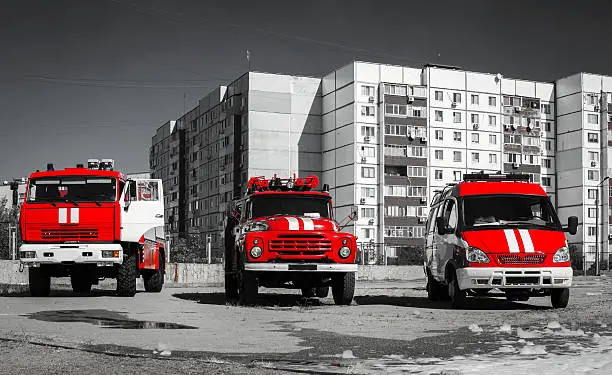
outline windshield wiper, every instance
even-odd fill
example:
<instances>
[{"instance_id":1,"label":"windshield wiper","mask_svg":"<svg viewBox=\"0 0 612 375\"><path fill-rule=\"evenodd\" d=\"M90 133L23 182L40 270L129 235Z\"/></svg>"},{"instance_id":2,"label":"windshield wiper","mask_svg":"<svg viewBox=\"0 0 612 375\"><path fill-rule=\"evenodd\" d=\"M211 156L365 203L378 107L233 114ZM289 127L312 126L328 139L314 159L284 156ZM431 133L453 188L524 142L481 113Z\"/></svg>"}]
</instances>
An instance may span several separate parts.
<instances>
[{"instance_id":1,"label":"windshield wiper","mask_svg":"<svg viewBox=\"0 0 612 375\"><path fill-rule=\"evenodd\" d=\"M67 203L71 203L75 205L77 207L80 205L75 201L72 199L65 199L66 204Z\"/></svg>"}]
</instances>

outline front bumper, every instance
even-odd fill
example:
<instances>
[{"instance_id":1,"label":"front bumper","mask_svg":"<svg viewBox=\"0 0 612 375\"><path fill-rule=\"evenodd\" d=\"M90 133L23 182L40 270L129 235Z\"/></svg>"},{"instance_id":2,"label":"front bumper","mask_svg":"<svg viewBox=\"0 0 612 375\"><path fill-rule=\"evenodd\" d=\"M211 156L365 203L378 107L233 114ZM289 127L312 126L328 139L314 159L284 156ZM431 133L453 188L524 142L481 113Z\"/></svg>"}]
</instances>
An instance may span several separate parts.
<instances>
[{"instance_id":1,"label":"front bumper","mask_svg":"<svg viewBox=\"0 0 612 375\"><path fill-rule=\"evenodd\" d=\"M572 283L573 271L571 267L524 268L500 268L478 267L467 267L456 270L459 288L463 290L468 289L488 289L495 288L514 289L537 288L569 288Z\"/></svg>"},{"instance_id":2,"label":"front bumper","mask_svg":"<svg viewBox=\"0 0 612 375\"><path fill-rule=\"evenodd\" d=\"M21 255L23 251L34 252L36 256L27 258L21 257L21 264L32 267L49 264L97 264L100 266L111 266L117 264L121 264L123 260L123 253L121 244L109 244L23 244L19 250ZM102 258L102 250L120 251L118 258Z\"/></svg>"},{"instance_id":3,"label":"front bumper","mask_svg":"<svg viewBox=\"0 0 612 375\"><path fill-rule=\"evenodd\" d=\"M321 263L246 263L244 267L246 271L271 272L357 272L358 265L356 264Z\"/></svg>"}]
</instances>

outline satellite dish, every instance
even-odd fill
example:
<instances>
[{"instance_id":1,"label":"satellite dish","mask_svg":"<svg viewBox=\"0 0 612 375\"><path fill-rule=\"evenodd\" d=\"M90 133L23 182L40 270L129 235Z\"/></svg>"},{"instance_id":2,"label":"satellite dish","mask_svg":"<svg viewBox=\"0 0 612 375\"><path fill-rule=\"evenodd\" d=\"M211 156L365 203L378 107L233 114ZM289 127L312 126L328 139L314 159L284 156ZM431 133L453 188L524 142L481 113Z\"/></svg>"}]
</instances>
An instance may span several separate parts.
<instances>
[{"instance_id":1,"label":"satellite dish","mask_svg":"<svg viewBox=\"0 0 612 375\"><path fill-rule=\"evenodd\" d=\"M501 81L501 80L503 77L504 76L500 73L498 73L497 75L496 73L495 80L497 82Z\"/></svg>"}]
</instances>

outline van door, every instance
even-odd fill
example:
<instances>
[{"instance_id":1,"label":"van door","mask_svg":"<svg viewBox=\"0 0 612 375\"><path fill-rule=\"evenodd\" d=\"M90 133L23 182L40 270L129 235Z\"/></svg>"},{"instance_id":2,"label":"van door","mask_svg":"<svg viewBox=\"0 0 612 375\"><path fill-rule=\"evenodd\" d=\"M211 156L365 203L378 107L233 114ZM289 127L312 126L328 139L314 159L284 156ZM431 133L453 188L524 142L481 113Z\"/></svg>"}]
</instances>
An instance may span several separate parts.
<instances>
[{"instance_id":1,"label":"van door","mask_svg":"<svg viewBox=\"0 0 612 375\"><path fill-rule=\"evenodd\" d=\"M427 224L427 231L425 241L425 256L426 266L434 277L437 273L437 260L435 254L436 243L434 239L435 233L435 222L437 215L438 209L440 205L435 206L430 208L429 218Z\"/></svg>"},{"instance_id":2,"label":"van door","mask_svg":"<svg viewBox=\"0 0 612 375\"><path fill-rule=\"evenodd\" d=\"M438 258L437 261L437 271L440 278L443 279L447 263L452 259L457 242L455 233L457 225L458 218L456 202L453 198L449 198L444 202L444 206L439 210L438 216L443 217L449 231L449 232L443 235L439 235L436 228L435 236L437 236L436 242L437 244L436 253Z\"/></svg>"},{"instance_id":3,"label":"van door","mask_svg":"<svg viewBox=\"0 0 612 375\"><path fill-rule=\"evenodd\" d=\"M121 211L121 240L129 242L138 242L144 236L145 240L161 242L165 240L164 229L164 209L162 181L157 179L137 179L133 180L128 180L125 187L120 201Z\"/></svg>"}]
</instances>

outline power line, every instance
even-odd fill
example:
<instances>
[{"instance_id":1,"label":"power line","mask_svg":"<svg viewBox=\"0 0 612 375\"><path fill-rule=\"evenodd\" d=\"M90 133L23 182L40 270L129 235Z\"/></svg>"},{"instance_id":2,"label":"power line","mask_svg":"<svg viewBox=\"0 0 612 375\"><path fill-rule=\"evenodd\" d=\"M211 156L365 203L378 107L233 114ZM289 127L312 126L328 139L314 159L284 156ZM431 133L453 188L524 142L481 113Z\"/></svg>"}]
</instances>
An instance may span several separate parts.
<instances>
[{"instance_id":1,"label":"power line","mask_svg":"<svg viewBox=\"0 0 612 375\"><path fill-rule=\"evenodd\" d=\"M99 79L78 79L44 76L26 75L6 77L4 78L43 82L44 83L49 83L80 86L114 88L127 88L162 89L186 89L211 88L210 84L203 85L191 84L150 84L138 83L138 81L126 81ZM218 77L218 79L197 79L191 80L195 82L199 81L204 82L218 82L226 80ZM184 82L188 82L190 80L184 80Z\"/></svg>"}]
</instances>

